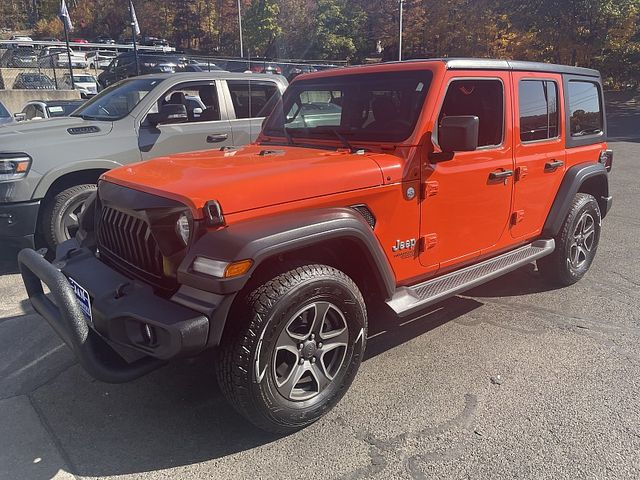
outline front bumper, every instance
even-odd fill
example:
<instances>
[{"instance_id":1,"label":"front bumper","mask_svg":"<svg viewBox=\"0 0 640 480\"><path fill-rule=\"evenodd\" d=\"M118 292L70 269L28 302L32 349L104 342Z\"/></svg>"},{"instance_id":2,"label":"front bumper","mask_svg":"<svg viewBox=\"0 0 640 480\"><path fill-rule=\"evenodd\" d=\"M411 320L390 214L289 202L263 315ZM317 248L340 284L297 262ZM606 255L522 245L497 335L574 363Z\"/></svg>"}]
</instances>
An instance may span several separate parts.
<instances>
[{"instance_id":1,"label":"front bumper","mask_svg":"<svg viewBox=\"0 0 640 480\"><path fill-rule=\"evenodd\" d=\"M174 297L181 295L177 301L166 299L155 294L150 286L133 280L106 266L88 249L78 247L73 239L60 246L58 252L63 252L54 266L33 250L25 249L18 254L18 262L29 298L35 310L48 322L71 349L84 369L96 379L111 383L120 383L132 380L160 366L168 359L198 353L209 345L210 324L216 310L216 302L223 303L224 297L210 295L205 299L187 291L178 291ZM87 291L91 300L91 321L83 314L70 283L68 276ZM51 298L43 293L42 282L51 290Z\"/></svg>"},{"instance_id":2,"label":"front bumper","mask_svg":"<svg viewBox=\"0 0 640 480\"><path fill-rule=\"evenodd\" d=\"M34 244L34 235L36 230L40 201L33 202L7 203L0 204L0 243L33 248Z\"/></svg>"}]
</instances>

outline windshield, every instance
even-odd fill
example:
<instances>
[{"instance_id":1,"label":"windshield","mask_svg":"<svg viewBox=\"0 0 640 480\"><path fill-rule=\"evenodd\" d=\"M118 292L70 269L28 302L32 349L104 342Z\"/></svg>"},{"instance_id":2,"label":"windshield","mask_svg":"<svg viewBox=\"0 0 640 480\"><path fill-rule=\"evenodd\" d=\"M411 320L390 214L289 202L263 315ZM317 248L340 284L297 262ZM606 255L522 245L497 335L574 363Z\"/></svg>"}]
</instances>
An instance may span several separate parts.
<instances>
[{"instance_id":1,"label":"windshield","mask_svg":"<svg viewBox=\"0 0 640 480\"><path fill-rule=\"evenodd\" d=\"M284 136L291 140L297 137L331 139L345 137L349 142L360 141L400 142L409 137L413 131L430 85L433 74L429 71L401 71L391 72L336 76L298 81L291 84L267 121L264 132L268 136Z\"/></svg>"},{"instance_id":2,"label":"windshield","mask_svg":"<svg viewBox=\"0 0 640 480\"><path fill-rule=\"evenodd\" d=\"M152 78L146 78L142 79L133 79L120 82L104 90L86 103L72 115L90 120L106 120L108 121L121 119L130 113L141 100L154 88L159 84L161 80Z\"/></svg>"}]
</instances>

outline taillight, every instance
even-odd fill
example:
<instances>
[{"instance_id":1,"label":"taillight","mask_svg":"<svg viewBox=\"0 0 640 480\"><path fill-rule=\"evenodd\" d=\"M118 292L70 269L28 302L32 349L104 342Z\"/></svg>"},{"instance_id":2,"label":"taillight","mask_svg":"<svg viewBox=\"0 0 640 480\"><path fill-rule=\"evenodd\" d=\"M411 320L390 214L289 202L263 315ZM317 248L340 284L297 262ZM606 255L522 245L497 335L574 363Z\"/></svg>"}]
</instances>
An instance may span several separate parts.
<instances>
[{"instance_id":1,"label":"taillight","mask_svg":"<svg viewBox=\"0 0 640 480\"><path fill-rule=\"evenodd\" d=\"M613 152L610 148L606 150L602 150L599 157L599 162L604 165L607 171L611 171L612 167L613 159Z\"/></svg>"}]
</instances>

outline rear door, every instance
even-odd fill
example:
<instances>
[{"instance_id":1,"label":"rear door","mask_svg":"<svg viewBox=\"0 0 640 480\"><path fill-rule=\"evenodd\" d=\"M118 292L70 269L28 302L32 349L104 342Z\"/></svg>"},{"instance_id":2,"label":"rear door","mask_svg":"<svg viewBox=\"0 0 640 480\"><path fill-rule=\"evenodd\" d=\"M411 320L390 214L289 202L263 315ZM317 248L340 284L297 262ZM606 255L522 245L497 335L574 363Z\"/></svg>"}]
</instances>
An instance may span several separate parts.
<instances>
[{"instance_id":1,"label":"rear door","mask_svg":"<svg viewBox=\"0 0 640 480\"><path fill-rule=\"evenodd\" d=\"M511 234L513 238L532 238L540 233L565 172L565 145L561 119L564 115L563 106L562 78L559 74L541 73L513 72L513 88L515 111L514 147L516 167L516 177L514 197L514 209L511 225Z\"/></svg>"},{"instance_id":2,"label":"rear door","mask_svg":"<svg viewBox=\"0 0 640 480\"><path fill-rule=\"evenodd\" d=\"M156 113L161 105L179 103L186 106L189 122L152 126L143 119L140 126L139 135L139 146L143 160L175 153L219 148L233 144L233 137L227 111L224 102L220 102L221 94L219 81L206 80L179 84L164 92L147 113ZM200 105L205 105L204 111Z\"/></svg>"},{"instance_id":3,"label":"rear door","mask_svg":"<svg viewBox=\"0 0 640 480\"><path fill-rule=\"evenodd\" d=\"M243 145L254 141L260 132L263 120L271 111L276 101L282 95L275 81L263 80L248 80L226 80L225 96L230 117L234 145Z\"/></svg>"}]
</instances>

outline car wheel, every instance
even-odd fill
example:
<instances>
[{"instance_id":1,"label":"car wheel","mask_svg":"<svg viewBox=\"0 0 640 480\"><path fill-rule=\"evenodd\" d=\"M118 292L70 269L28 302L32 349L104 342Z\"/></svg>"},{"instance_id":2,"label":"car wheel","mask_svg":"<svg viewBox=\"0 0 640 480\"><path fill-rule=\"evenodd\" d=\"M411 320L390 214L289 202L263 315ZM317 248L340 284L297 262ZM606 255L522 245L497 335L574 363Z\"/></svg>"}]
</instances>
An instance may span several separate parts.
<instances>
[{"instance_id":1,"label":"car wheel","mask_svg":"<svg viewBox=\"0 0 640 480\"><path fill-rule=\"evenodd\" d=\"M538 268L543 277L555 284L563 286L572 285L582 278L590 267L595 256L599 241L601 226L601 215L598 203L593 196L585 193L578 193L574 198L572 205L559 234L555 238L556 246L555 251L550 255L542 258L537 261Z\"/></svg>"},{"instance_id":2,"label":"car wheel","mask_svg":"<svg viewBox=\"0 0 640 480\"><path fill-rule=\"evenodd\" d=\"M223 339L216 365L219 384L229 402L244 416L259 428L276 433L290 433L311 424L331 409L345 393L355 376L362 359L366 342L367 316L363 298L355 283L341 271L325 265L307 265L279 275L256 289L245 297L238 312L243 318L236 318L240 326Z\"/></svg>"},{"instance_id":3,"label":"car wheel","mask_svg":"<svg viewBox=\"0 0 640 480\"><path fill-rule=\"evenodd\" d=\"M75 236L79 227L78 218L84 209L85 201L96 189L95 184L83 184L71 187L60 192L48 201L44 206L42 217L42 233L46 242L50 248L55 249L55 246Z\"/></svg>"}]
</instances>

